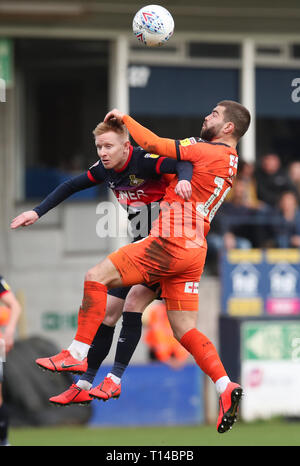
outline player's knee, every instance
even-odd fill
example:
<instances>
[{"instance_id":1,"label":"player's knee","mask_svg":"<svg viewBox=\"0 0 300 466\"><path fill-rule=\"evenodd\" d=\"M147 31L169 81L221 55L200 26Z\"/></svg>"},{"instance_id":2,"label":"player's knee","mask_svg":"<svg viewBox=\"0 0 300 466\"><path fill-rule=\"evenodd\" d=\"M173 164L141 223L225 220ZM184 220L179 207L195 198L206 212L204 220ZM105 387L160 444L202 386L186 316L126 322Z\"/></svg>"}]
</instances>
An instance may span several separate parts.
<instances>
[{"instance_id":1,"label":"player's knee","mask_svg":"<svg viewBox=\"0 0 300 466\"><path fill-rule=\"evenodd\" d=\"M85 275L85 281L99 281L99 272L98 274L95 268L92 268L88 270Z\"/></svg>"},{"instance_id":2,"label":"player's knee","mask_svg":"<svg viewBox=\"0 0 300 466\"><path fill-rule=\"evenodd\" d=\"M110 327L114 327L118 321L120 317L121 316L117 313L114 314L106 315L103 321L103 324Z\"/></svg>"},{"instance_id":3,"label":"player's knee","mask_svg":"<svg viewBox=\"0 0 300 466\"><path fill-rule=\"evenodd\" d=\"M111 327L115 326L117 322L120 318L122 314L124 303L124 299L111 295L113 294L108 294L107 301L106 311L105 316L103 322L106 325Z\"/></svg>"},{"instance_id":4,"label":"player's knee","mask_svg":"<svg viewBox=\"0 0 300 466\"><path fill-rule=\"evenodd\" d=\"M184 334L191 330L193 328L195 328L195 326L193 322L187 323L189 322L184 322L180 321L178 322L171 319L169 319L173 334L174 337L179 343Z\"/></svg>"},{"instance_id":5,"label":"player's knee","mask_svg":"<svg viewBox=\"0 0 300 466\"><path fill-rule=\"evenodd\" d=\"M126 312L138 312L140 311L141 303L139 300L138 295L134 294L135 295L127 296L127 297L125 302L123 311Z\"/></svg>"},{"instance_id":6,"label":"player's knee","mask_svg":"<svg viewBox=\"0 0 300 466\"><path fill-rule=\"evenodd\" d=\"M135 285L130 291L126 298L123 311L126 312L143 312L146 306L152 302L155 298L155 293L148 288L142 285Z\"/></svg>"},{"instance_id":7,"label":"player's knee","mask_svg":"<svg viewBox=\"0 0 300 466\"><path fill-rule=\"evenodd\" d=\"M122 282L120 276L118 272L112 263L108 260L104 260L104 261L91 268L86 272L85 277L85 281L95 281L103 284L109 287L114 286L121 286Z\"/></svg>"}]
</instances>

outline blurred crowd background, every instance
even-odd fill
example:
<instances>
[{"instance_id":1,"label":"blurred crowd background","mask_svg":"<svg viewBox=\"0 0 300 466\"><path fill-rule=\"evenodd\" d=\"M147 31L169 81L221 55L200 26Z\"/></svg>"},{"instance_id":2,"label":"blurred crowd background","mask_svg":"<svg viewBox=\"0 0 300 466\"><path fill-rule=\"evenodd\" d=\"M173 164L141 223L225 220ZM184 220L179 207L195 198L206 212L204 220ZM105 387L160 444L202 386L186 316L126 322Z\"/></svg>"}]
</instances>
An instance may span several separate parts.
<instances>
[{"instance_id":1,"label":"blurred crowd background","mask_svg":"<svg viewBox=\"0 0 300 466\"><path fill-rule=\"evenodd\" d=\"M217 265L219 255L222 251L231 249L272 248L300 248L300 212L299 208L300 196L300 160L295 160L285 167L278 154L270 152L263 155L257 164L239 161L238 174L233 187L212 223L210 232L207 237L208 245L208 268L213 273L218 273Z\"/></svg>"}]
</instances>

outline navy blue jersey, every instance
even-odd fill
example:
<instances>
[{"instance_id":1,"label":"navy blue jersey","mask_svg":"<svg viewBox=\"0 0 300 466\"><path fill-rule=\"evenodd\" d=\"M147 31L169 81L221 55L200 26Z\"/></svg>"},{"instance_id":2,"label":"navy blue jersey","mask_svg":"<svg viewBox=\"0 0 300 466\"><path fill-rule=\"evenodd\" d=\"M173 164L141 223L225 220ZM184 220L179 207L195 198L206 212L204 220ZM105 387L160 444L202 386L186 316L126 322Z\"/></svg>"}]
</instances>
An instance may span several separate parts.
<instances>
[{"instance_id":1,"label":"navy blue jersey","mask_svg":"<svg viewBox=\"0 0 300 466\"><path fill-rule=\"evenodd\" d=\"M152 202L161 200L165 192L167 181L162 175L160 168L166 157L160 157L154 154L150 154L141 148L130 146L129 158L121 170L105 169L100 159L89 169L88 174L89 178L96 183L104 181L107 185L112 190L120 204L124 207L133 206L137 207L140 203L149 204ZM168 173L176 173L174 165Z\"/></svg>"},{"instance_id":2,"label":"navy blue jersey","mask_svg":"<svg viewBox=\"0 0 300 466\"><path fill-rule=\"evenodd\" d=\"M159 203L163 197L169 180L163 175L167 173L172 174L178 173L180 179L190 179L192 175L192 167L183 165L178 162L166 157L161 157L155 154L148 153L140 147L136 147L130 146L129 156L121 170L105 169L100 159L88 170L87 174L90 180L96 183L105 182L115 195L121 206L127 210L130 223L136 217L135 231L140 231L138 235L133 234L134 240L137 240L148 235L153 221L159 215Z\"/></svg>"},{"instance_id":3,"label":"navy blue jersey","mask_svg":"<svg viewBox=\"0 0 300 466\"><path fill-rule=\"evenodd\" d=\"M159 212L159 202L163 198L168 182L165 174L178 174L178 180L191 180L193 171L192 163L179 161L166 157L161 157L154 154L150 154L141 148L130 146L129 156L121 170L106 169L99 159L86 173L70 179L60 185L51 193L34 209L40 217L71 195L81 190L86 189L101 183L105 183L114 193L120 204L127 210L129 222L139 214L141 215L139 221L145 224L147 233L143 232L143 236L146 236L150 230L152 222Z\"/></svg>"}]
</instances>

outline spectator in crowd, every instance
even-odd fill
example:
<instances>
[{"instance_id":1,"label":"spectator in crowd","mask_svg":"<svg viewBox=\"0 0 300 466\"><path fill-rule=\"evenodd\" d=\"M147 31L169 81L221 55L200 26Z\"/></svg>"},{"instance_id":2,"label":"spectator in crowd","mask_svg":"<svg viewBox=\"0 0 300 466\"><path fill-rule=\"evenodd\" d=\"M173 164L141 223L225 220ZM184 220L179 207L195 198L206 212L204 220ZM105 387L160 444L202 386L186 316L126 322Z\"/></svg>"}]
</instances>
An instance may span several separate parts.
<instances>
[{"instance_id":1,"label":"spectator in crowd","mask_svg":"<svg viewBox=\"0 0 300 466\"><path fill-rule=\"evenodd\" d=\"M235 186L230 200L225 200L218 213L218 215L211 224L211 228L207 238L208 250L207 252L209 267L212 273L216 273L216 267L219 255L222 251L236 248L239 249L248 249L255 245L255 221L257 213L257 209L250 207L247 199L248 187L244 179L238 177L235 182Z\"/></svg>"},{"instance_id":2,"label":"spectator in crowd","mask_svg":"<svg viewBox=\"0 0 300 466\"><path fill-rule=\"evenodd\" d=\"M249 203L247 197L248 191L246 182L242 179L238 178L235 183L233 195L230 201L225 202L222 208L222 215L220 219L222 223L222 230L225 249L230 249L234 248L245 249L251 248L253 240L253 233L251 227L249 228L254 222L252 222L257 211L251 207L249 207Z\"/></svg>"},{"instance_id":3,"label":"spectator in crowd","mask_svg":"<svg viewBox=\"0 0 300 466\"><path fill-rule=\"evenodd\" d=\"M290 178L295 187L297 192L298 201L300 204L300 161L295 161L290 164L288 173L289 173Z\"/></svg>"},{"instance_id":4,"label":"spectator in crowd","mask_svg":"<svg viewBox=\"0 0 300 466\"><path fill-rule=\"evenodd\" d=\"M254 178L255 167L253 164L240 160L238 165L238 169L237 178L243 180L245 185L244 194L244 198L243 202L245 206L256 209L260 207L260 202L257 196L257 189L255 177ZM226 199L226 201L231 201L232 198L234 198L235 186L234 182L233 186Z\"/></svg>"},{"instance_id":5,"label":"spectator in crowd","mask_svg":"<svg viewBox=\"0 0 300 466\"><path fill-rule=\"evenodd\" d=\"M281 248L300 248L300 211L297 197L294 191L287 191L281 195L278 206L278 214L275 219L274 226L274 234L275 246Z\"/></svg>"},{"instance_id":6,"label":"spectator in crowd","mask_svg":"<svg viewBox=\"0 0 300 466\"><path fill-rule=\"evenodd\" d=\"M283 169L281 165L281 161L278 155L274 153L268 153L262 157L260 165L257 169L256 174L257 191L258 199L262 201L268 206L275 208L278 204L279 199L282 193L288 190L293 192L295 188L289 176Z\"/></svg>"}]
</instances>

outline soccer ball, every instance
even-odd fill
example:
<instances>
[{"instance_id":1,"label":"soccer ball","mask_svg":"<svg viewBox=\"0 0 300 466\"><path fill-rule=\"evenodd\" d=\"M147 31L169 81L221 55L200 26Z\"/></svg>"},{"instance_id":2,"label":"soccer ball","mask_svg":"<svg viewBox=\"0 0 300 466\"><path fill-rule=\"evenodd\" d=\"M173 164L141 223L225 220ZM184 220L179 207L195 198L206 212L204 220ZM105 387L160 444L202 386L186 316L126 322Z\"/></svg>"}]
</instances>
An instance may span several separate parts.
<instances>
[{"instance_id":1,"label":"soccer ball","mask_svg":"<svg viewBox=\"0 0 300 466\"><path fill-rule=\"evenodd\" d=\"M161 46L170 39L174 31L174 21L172 16L166 8L158 5L149 5L140 9L135 15L133 21L133 32L137 39L147 46L150 47L157 47Z\"/></svg>"}]
</instances>

